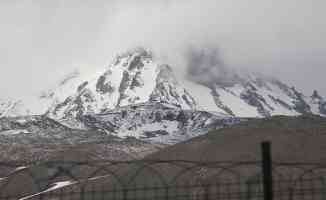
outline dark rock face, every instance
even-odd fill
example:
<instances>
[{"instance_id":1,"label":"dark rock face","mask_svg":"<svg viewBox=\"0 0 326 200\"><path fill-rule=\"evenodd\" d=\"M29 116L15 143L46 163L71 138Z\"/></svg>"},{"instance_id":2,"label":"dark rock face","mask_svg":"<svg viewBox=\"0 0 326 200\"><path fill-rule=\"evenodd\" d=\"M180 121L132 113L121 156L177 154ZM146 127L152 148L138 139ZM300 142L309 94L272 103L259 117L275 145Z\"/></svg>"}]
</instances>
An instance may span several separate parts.
<instances>
[{"instance_id":1,"label":"dark rock face","mask_svg":"<svg viewBox=\"0 0 326 200\"><path fill-rule=\"evenodd\" d=\"M145 65L142 63L141 56L135 56L131 62L130 61L129 68L127 69L132 70L137 68L138 69L139 69L143 67Z\"/></svg>"},{"instance_id":2,"label":"dark rock face","mask_svg":"<svg viewBox=\"0 0 326 200\"><path fill-rule=\"evenodd\" d=\"M129 86L132 81L131 77L127 71L124 71L123 73L123 77L120 85L119 90L120 93L124 93L124 92Z\"/></svg>"},{"instance_id":3,"label":"dark rock face","mask_svg":"<svg viewBox=\"0 0 326 200\"><path fill-rule=\"evenodd\" d=\"M44 131L66 131L70 129L56 121L45 116L28 116L26 117L20 117L4 118L0 118L0 132L4 131L13 130L25 130L29 132L36 132L38 133Z\"/></svg>"},{"instance_id":4,"label":"dark rock face","mask_svg":"<svg viewBox=\"0 0 326 200\"><path fill-rule=\"evenodd\" d=\"M311 113L311 108L306 102L303 98L303 95L299 92L293 87L292 86L292 90L295 96L295 101L294 103L295 105L294 109L298 112L303 114L307 114Z\"/></svg>"},{"instance_id":5,"label":"dark rock face","mask_svg":"<svg viewBox=\"0 0 326 200\"><path fill-rule=\"evenodd\" d=\"M88 84L88 81L83 82L81 85L78 86L77 91L77 92L81 92Z\"/></svg>"},{"instance_id":6,"label":"dark rock face","mask_svg":"<svg viewBox=\"0 0 326 200\"><path fill-rule=\"evenodd\" d=\"M53 112L55 113L59 111L61 109L66 106L73 101L73 98L71 97L67 97L63 102L56 105Z\"/></svg>"},{"instance_id":7,"label":"dark rock face","mask_svg":"<svg viewBox=\"0 0 326 200\"><path fill-rule=\"evenodd\" d=\"M281 105L289 110L293 110L293 109L290 105L278 98L272 97L274 96L269 95L269 99L270 98L275 102Z\"/></svg>"},{"instance_id":8,"label":"dark rock face","mask_svg":"<svg viewBox=\"0 0 326 200\"><path fill-rule=\"evenodd\" d=\"M231 115L231 116L235 116L235 115L229 107L227 106L220 100L219 95L217 91L213 89L211 92L215 102L217 106L223 110L227 113Z\"/></svg>"},{"instance_id":9,"label":"dark rock face","mask_svg":"<svg viewBox=\"0 0 326 200\"><path fill-rule=\"evenodd\" d=\"M106 81L106 79L105 75L101 75L103 76L100 76L96 84L96 91L101 93L104 94L109 93L113 93L115 89L110 83L109 81Z\"/></svg>"},{"instance_id":10,"label":"dark rock face","mask_svg":"<svg viewBox=\"0 0 326 200\"><path fill-rule=\"evenodd\" d=\"M184 110L178 109L159 103L147 103L130 106L126 106L97 115L87 115L82 118L82 122L91 130L100 130L119 136L120 133L131 131L130 134L138 137L153 138L163 136L171 137L165 142L169 143L171 138L175 141L182 141L185 139L177 138L183 135L188 136L186 135L192 132L197 132L197 136L201 132L210 130L222 127L228 124L224 119L207 112L190 110Z\"/></svg>"},{"instance_id":11,"label":"dark rock face","mask_svg":"<svg viewBox=\"0 0 326 200\"><path fill-rule=\"evenodd\" d=\"M141 77L141 72L137 72L135 76L132 80L130 87L132 89L139 87L140 87L144 86L144 82Z\"/></svg>"},{"instance_id":12,"label":"dark rock face","mask_svg":"<svg viewBox=\"0 0 326 200\"><path fill-rule=\"evenodd\" d=\"M150 138L157 137L164 135L169 135L169 133L167 131L163 130L159 130L157 131L153 131L145 132L144 134L146 138Z\"/></svg>"},{"instance_id":13,"label":"dark rock face","mask_svg":"<svg viewBox=\"0 0 326 200\"><path fill-rule=\"evenodd\" d=\"M269 105L267 104L264 98L251 89L248 89L248 90L242 93L241 94L241 98L248 103L248 104L253 106L257 108L258 112L264 116L267 117L271 115L269 111L264 108L264 105L269 107L270 109L274 109Z\"/></svg>"},{"instance_id":14,"label":"dark rock face","mask_svg":"<svg viewBox=\"0 0 326 200\"><path fill-rule=\"evenodd\" d=\"M180 108L181 104L185 103L189 108L193 108L193 110L196 106L196 102L195 100L190 94L187 90L183 89L180 92L179 84L176 79L172 71L171 72L171 67L167 65L163 65L159 68L161 69L156 79L156 86L150 97L150 102L158 102L167 103L175 106Z\"/></svg>"},{"instance_id":15,"label":"dark rock face","mask_svg":"<svg viewBox=\"0 0 326 200\"><path fill-rule=\"evenodd\" d=\"M184 90L184 95L183 93L182 98L189 106L194 108L196 105L196 100L192 97L188 91Z\"/></svg>"},{"instance_id":16,"label":"dark rock face","mask_svg":"<svg viewBox=\"0 0 326 200\"><path fill-rule=\"evenodd\" d=\"M290 87L283 83L278 80L274 80L276 79L272 80L272 83L276 85L288 96L292 98L293 98L297 97L293 94L293 91Z\"/></svg>"}]
</instances>

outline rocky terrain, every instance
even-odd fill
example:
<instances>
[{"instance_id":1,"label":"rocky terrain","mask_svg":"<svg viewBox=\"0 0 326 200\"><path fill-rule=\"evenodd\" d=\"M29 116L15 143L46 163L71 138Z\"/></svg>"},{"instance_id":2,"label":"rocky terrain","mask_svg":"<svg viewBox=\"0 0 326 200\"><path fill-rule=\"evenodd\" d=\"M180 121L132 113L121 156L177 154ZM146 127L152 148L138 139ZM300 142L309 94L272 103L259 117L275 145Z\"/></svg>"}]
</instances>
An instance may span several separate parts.
<instances>
[{"instance_id":1,"label":"rocky terrain","mask_svg":"<svg viewBox=\"0 0 326 200\"><path fill-rule=\"evenodd\" d=\"M143 104L135 104L131 106L127 106L112 110L107 111L100 114L92 115L85 115L81 120L85 127L94 130L100 130L113 135L123 138L128 137L132 137L156 143L173 144L190 139L191 138L206 133L207 131L217 129L237 123L238 123L243 119L232 117L222 117L205 111L185 110L176 108L168 104L156 103L147 103Z\"/></svg>"},{"instance_id":2,"label":"rocky terrain","mask_svg":"<svg viewBox=\"0 0 326 200\"><path fill-rule=\"evenodd\" d=\"M47 124L49 120L54 120L66 128L76 129L84 131L97 131L122 138L133 137L139 139L167 143L174 143L185 140L223 126L240 122L242 118L259 118L280 115L296 116L303 114L313 114L325 116L326 112L326 103L323 97L315 90L312 95L305 95L296 88L289 86L278 79L255 73L235 71L228 69L219 63L215 56L205 57L192 56L190 67L192 75L185 80L177 80L171 66L159 62L153 53L143 48L135 48L125 53L119 54L109 66L93 74L76 71L67 75L53 88L43 92L40 96L35 97L33 101L25 102L17 100L0 100L1 127L5 126L8 120L20 121L19 116L37 115ZM30 131L18 124L10 129L2 129L0 135L5 135L22 133L26 135Z\"/></svg>"},{"instance_id":3,"label":"rocky terrain","mask_svg":"<svg viewBox=\"0 0 326 200\"><path fill-rule=\"evenodd\" d=\"M149 166L136 162L130 165L129 161L143 159L150 161L170 160L207 161L257 161L260 157L260 142L264 140L273 141L273 160L283 162L326 162L324 151L326 122L324 117L326 113L324 98L315 90L312 95L305 95L298 90L276 79L253 73L241 73L233 71L222 70L228 81L216 79L205 82L190 79L182 81L177 81L170 66L158 63L151 53L143 49L137 49L120 55L107 69L92 75L75 72L69 74L54 88L44 92L31 103L13 100L2 100L0 104L0 160L6 162L0 163L0 196L6 195L28 199L38 199L40 195L79 192L83 183L87 183L86 192L113 184L112 172L118 172L122 180L127 181L135 176L137 181L157 181L157 175L150 170L142 170ZM178 163L174 166L162 163L148 169L164 171L164 178L169 179L180 172L180 166L187 167L190 163ZM197 170L190 176L184 176L189 181L208 181L210 177L208 171L203 179L202 172Z\"/></svg>"},{"instance_id":4,"label":"rocky terrain","mask_svg":"<svg viewBox=\"0 0 326 200\"><path fill-rule=\"evenodd\" d=\"M259 161L261 157L260 143L268 139L272 144L272 158L275 163L309 163L314 167L313 163L318 163L321 168L326 161L325 153L326 127L326 118L314 115L304 115L294 117L282 116L276 116L269 118L248 120L235 125L217 130L181 143L163 148L158 147L153 151L148 151L141 157L143 161L127 162L132 158L123 151L123 142L116 142L106 143L107 147L91 144L78 145L73 148L63 148L47 156L46 162L19 162L0 166L2 177L0 181L1 195L14 195L28 199L38 199L44 195L43 197L65 194L72 199L78 199L82 188L84 187L85 199L91 198L92 191L97 191L100 195L103 188L109 188L113 184L117 184L116 189L120 187L116 177L121 181L126 181L132 189L138 184L157 185L163 184L162 179L172 181L175 176L183 183L205 183L218 180L239 180L235 172L244 173L243 178L248 181L255 178L260 171L257 165L243 164L249 161ZM143 150L149 150L148 144L132 139L128 145L133 151L141 146ZM202 166L198 163L213 163L213 161L224 163L225 168L230 161L232 170L227 170L223 168L218 168L216 164ZM125 160L118 162L114 160L103 160L103 155L111 155L113 159L119 157ZM235 165L231 162L243 162L242 165ZM70 195L76 192L76 198ZM224 169L224 174L219 172ZM167 164L165 160L171 160ZM291 173L292 179L295 174ZM216 173L219 176L217 180ZM293 167L298 170L297 166ZM198 162L193 164L190 162Z\"/></svg>"},{"instance_id":5,"label":"rocky terrain","mask_svg":"<svg viewBox=\"0 0 326 200\"><path fill-rule=\"evenodd\" d=\"M25 161L29 162L34 161L44 161L60 155L72 159L79 159L88 158L91 154L95 158L108 160L112 159L141 158L145 155L156 150L164 146L163 144L152 144L133 138L128 138L122 139L116 136L107 134L104 132L93 130L86 130L72 129L57 122L56 121L45 116L29 116L25 117L0 118L0 160L8 162L13 161ZM78 149L80 149L76 152L82 151L87 153L84 154L77 154L73 153ZM59 152L63 152L66 151L63 155Z\"/></svg>"}]
</instances>

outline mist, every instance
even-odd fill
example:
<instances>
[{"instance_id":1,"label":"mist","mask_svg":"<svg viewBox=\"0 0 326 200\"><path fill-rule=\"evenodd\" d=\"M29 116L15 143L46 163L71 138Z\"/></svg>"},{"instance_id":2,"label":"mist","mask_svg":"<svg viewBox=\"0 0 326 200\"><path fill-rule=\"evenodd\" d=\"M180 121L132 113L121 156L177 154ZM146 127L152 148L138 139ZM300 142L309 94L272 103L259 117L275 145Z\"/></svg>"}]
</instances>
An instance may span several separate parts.
<instances>
[{"instance_id":1,"label":"mist","mask_svg":"<svg viewBox=\"0 0 326 200\"><path fill-rule=\"evenodd\" d=\"M288 83L302 89L309 95L313 89L318 89L322 95L326 95L326 86L323 81L326 73L326 50L325 43L326 27L324 23L326 2L321 0L302 1L292 0L222 0L218 1L214 0L134 0L95 0L91 1L73 0L68 1L60 0L55 1L45 0L4 0L0 2L1 43L0 52L0 89L1 97L22 97L37 93L41 90L50 87L61 77L68 72L78 68L91 72L102 69L108 65L116 54L136 46L143 46L152 50L161 62L169 63L180 78L187 76L192 79L198 79L199 70L194 63L214 64L224 71L233 68L253 70L275 76ZM189 53L204 52L203 56L189 62ZM199 78L211 80L218 77L214 75ZM209 68L204 69L210 72Z\"/></svg>"},{"instance_id":2,"label":"mist","mask_svg":"<svg viewBox=\"0 0 326 200\"><path fill-rule=\"evenodd\" d=\"M219 48L206 46L205 48L198 46L192 47L187 50L185 57L186 62L184 66L186 66L184 76L187 79L200 84L205 85L208 87L214 87L215 84L222 85L226 87L235 85L239 80L236 74L232 68L226 67L222 58L220 55Z\"/></svg>"}]
</instances>

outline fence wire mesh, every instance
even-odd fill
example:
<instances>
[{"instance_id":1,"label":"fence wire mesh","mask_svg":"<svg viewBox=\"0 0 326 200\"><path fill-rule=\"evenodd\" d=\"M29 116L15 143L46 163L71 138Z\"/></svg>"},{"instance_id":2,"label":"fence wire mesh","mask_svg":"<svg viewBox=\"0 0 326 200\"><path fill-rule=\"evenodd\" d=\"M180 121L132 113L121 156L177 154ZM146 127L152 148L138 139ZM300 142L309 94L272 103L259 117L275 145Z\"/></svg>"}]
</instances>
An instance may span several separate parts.
<instances>
[{"instance_id":1,"label":"fence wire mesh","mask_svg":"<svg viewBox=\"0 0 326 200\"><path fill-rule=\"evenodd\" d=\"M108 199L117 200L211 200L219 199L224 200L255 200L264 199L264 195L261 162L201 162L179 161L149 161L142 160L121 162L110 161L92 162L49 162L32 164L28 163L0 163L0 196L0 200L35 200L104 200ZM305 200L326 199L326 166L318 163L273 163L273 195L275 200L293 200L300 199Z\"/></svg>"}]
</instances>

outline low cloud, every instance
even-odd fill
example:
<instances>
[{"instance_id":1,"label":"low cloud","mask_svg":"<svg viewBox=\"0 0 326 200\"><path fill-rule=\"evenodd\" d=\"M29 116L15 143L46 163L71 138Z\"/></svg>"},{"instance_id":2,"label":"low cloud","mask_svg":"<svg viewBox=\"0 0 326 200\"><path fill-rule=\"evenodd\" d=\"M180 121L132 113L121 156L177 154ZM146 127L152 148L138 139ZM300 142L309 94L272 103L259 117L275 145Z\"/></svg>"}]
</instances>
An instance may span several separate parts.
<instances>
[{"instance_id":1,"label":"low cloud","mask_svg":"<svg viewBox=\"0 0 326 200\"><path fill-rule=\"evenodd\" d=\"M227 86L233 85L237 80L237 78L233 70L228 67L226 67L222 57L220 55L218 47L207 47L203 48L197 47L192 47L187 50L185 55L186 61L186 70L185 77L193 81L210 87L216 84Z\"/></svg>"}]
</instances>

